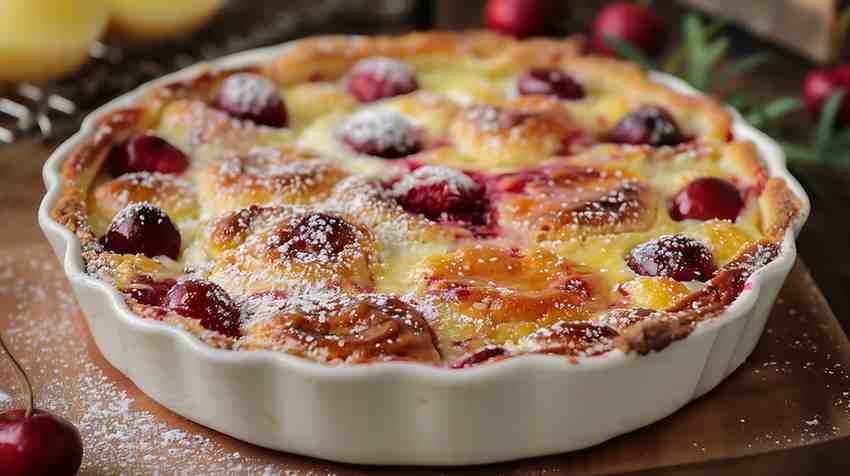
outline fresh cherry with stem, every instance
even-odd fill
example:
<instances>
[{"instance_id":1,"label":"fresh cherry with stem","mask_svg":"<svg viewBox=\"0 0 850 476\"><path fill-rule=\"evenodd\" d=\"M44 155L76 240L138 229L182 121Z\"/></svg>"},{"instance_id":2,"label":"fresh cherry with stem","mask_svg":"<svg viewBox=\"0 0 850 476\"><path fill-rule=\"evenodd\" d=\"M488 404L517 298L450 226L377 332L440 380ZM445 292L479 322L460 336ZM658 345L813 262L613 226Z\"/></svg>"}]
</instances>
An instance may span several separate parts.
<instances>
[{"instance_id":1,"label":"fresh cherry with stem","mask_svg":"<svg viewBox=\"0 0 850 476\"><path fill-rule=\"evenodd\" d=\"M28 401L26 410L12 410L0 414L0 469L4 476L71 476L76 475L82 461L83 448L80 433L70 422L58 416L35 408L35 398L31 383L24 369L10 351L0 335L0 347L7 354L25 386L28 393Z\"/></svg>"}]
</instances>

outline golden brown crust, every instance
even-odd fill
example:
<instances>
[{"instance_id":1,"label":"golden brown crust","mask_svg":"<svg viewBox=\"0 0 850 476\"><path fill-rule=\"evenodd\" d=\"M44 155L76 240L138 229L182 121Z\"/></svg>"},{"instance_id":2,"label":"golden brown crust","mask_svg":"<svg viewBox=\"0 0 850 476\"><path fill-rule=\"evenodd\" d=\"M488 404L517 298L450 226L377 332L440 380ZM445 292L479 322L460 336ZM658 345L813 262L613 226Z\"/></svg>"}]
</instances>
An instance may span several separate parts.
<instances>
[{"instance_id":1,"label":"golden brown crust","mask_svg":"<svg viewBox=\"0 0 850 476\"><path fill-rule=\"evenodd\" d=\"M483 63L489 69L495 70L517 64L550 64L578 55L583 46L583 39L575 37L564 40L532 39L519 43L505 36L485 31L472 31L463 33L441 32L420 32L399 36L324 36L305 39L294 43L281 54L279 58L267 65L264 71L272 78L284 85L319 79L338 79L358 60L372 56L383 56L402 59L425 60L440 59L450 55L467 57L471 60Z\"/></svg>"},{"instance_id":2,"label":"golden brown crust","mask_svg":"<svg viewBox=\"0 0 850 476\"><path fill-rule=\"evenodd\" d=\"M334 163L297 149L297 134L287 129L271 129L233 118L209 105L223 78L237 70L208 70L193 78L153 88L135 106L107 114L97 122L93 138L81 144L62 165L63 194L51 212L53 218L79 236L88 272L121 286L141 274L157 277L176 271L143 255L119 255L103 251L97 239L105 223L125 203L142 200L156 202L172 216L192 222L199 218L198 202L210 216L199 217L212 231L194 252L209 260L199 273L239 295L282 289L293 292L321 283L323 288L348 294L375 292L383 256L399 252L398 246L425 247L450 260L461 240L475 240L479 232L454 224L441 224L406 211L387 191L387 183L364 177L348 163ZM645 354L687 336L701 320L719 313L738 296L748 276L777 256L779 243L800 212L801 203L781 178L771 178L751 141L730 142L731 115L712 98L680 94L653 80L638 66L613 59L583 55L581 38L515 40L489 32L431 32L392 37L318 37L295 42L269 63L238 70L268 75L285 89L316 80L343 103L340 110L356 107L354 97L344 92L345 74L356 61L373 56L400 58L417 67L448 63L460 74L509 77L532 66L558 66L592 89L613 92L630 107L653 103L669 109L692 143L644 154L650 160L718 147L742 187L757 198L764 239L739 250L706 287L663 311L613 310L608 317L618 323L597 333L608 340L602 348L575 338L578 327L557 320L591 319L607 302L593 302L592 289L604 286L596 275L564 281L581 274L554 259L536 264L560 269L539 287L505 295L488 268L474 276L480 286L469 286L470 274L457 281L431 275L419 289L429 296L466 289L454 304L467 315L477 316L492 335L505 334L529 351L594 356L613 347ZM540 96L510 97L490 106L467 106L425 90L385 101L381 107L417 117L426 148L417 160L491 172L495 167L515 171L547 159L565 160L584 132L583 123L559 101ZM530 204L510 201L508 191L498 197L504 222L520 231L527 221L536 240L567 240L597 234L639 233L652 227L663 206L651 187L631 178L627 167L615 178L594 176L572 209L550 184ZM131 175L108 181L96 177L111 148L151 128L196 158L191 178L201 190L172 186L173 177L141 182ZM414 343L413 360L437 362L439 350L424 344L421 321L415 318L411 335L404 327L379 335ZM276 348L284 345L276 331L292 323L292 313L257 325L249 348ZM216 347L239 348L234 340L204 330L196 321L171 314L155 317L185 328ZM336 360L366 361L406 352L403 347L391 346L375 355L337 355ZM303 224L311 219L321 221L330 241L312 242L316 228ZM518 211L544 203L547 196L554 208L524 215ZM611 165L642 148L616 148ZM221 218L220 213L257 204L288 204L281 207L250 207ZM515 250L495 258L520 267ZM129 299L135 312L149 316L151 307ZM311 127L315 117L305 113L294 128ZM320 203L315 211L292 206ZM617 213L600 216L600 205ZM351 314L375 317L373 309ZM601 116L602 130L613 125ZM474 350L477 344L466 341L464 349ZM574 228L582 233L557 233ZM393 320L380 318L377 327Z\"/></svg>"},{"instance_id":3,"label":"golden brown crust","mask_svg":"<svg viewBox=\"0 0 850 476\"><path fill-rule=\"evenodd\" d=\"M799 199L790 189L784 180L775 177L768 180L759 200L761 205L763 226L767 238L778 242L782 240L786 232L801 211L802 204Z\"/></svg>"},{"instance_id":4,"label":"golden brown crust","mask_svg":"<svg viewBox=\"0 0 850 476\"><path fill-rule=\"evenodd\" d=\"M745 287L748 279L757 271L778 257L780 245L770 241L760 241L748 245L736 258L719 270L718 274L708 282L704 288L684 298L668 309L654 313L643 320L625 328L615 340L615 346L625 352L637 352L641 354L661 350L674 341L687 337L700 321L719 314L738 297Z\"/></svg>"}]
</instances>

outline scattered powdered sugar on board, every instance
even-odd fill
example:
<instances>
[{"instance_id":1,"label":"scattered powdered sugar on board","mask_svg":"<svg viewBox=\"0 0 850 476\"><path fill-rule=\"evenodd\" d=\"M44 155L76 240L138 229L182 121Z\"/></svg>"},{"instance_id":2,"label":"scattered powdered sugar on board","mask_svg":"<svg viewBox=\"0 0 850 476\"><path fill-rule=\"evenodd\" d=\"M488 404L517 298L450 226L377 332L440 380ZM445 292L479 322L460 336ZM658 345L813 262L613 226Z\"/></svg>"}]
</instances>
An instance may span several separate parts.
<instances>
[{"instance_id":1,"label":"scattered powdered sugar on board","mask_svg":"<svg viewBox=\"0 0 850 476\"><path fill-rule=\"evenodd\" d=\"M0 327L10 346L29 373L35 386L38 406L62 416L78 426L84 441L84 459L79 475L199 475L327 475L327 472L295 471L259 462L252 458L230 450L205 436L172 426L151 412L137 408L138 402L116 383L92 360L80 338L84 324L78 317L78 309L54 258L45 252L36 254L28 251L32 256L0 256L0 309L11 309L12 313L0 314ZM0 354L0 381L4 390L0 394L0 412L24 406L23 389L5 355ZM37 313L49 313L53 318L48 329L43 318L33 318Z\"/></svg>"}]
</instances>

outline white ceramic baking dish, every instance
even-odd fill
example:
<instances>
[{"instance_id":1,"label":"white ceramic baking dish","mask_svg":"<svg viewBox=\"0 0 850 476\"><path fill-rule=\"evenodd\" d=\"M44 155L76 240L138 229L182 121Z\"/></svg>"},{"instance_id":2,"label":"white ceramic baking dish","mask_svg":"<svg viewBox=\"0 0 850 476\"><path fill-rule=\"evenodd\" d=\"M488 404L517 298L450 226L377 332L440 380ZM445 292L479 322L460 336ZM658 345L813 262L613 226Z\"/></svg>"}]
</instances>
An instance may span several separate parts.
<instances>
[{"instance_id":1,"label":"white ceramic baking dish","mask_svg":"<svg viewBox=\"0 0 850 476\"><path fill-rule=\"evenodd\" d=\"M776 143L735 115L734 137L754 141L772 176L782 176L803 204L802 213L784 237L780 257L750 277L750 285L722 315L704 322L690 335L663 350L643 356L616 351L571 363L562 357L542 355L522 356L483 366L459 370L404 363L382 363L350 367L328 367L282 353L266 352L236 352L213 349L182 329L132 315L115 287L84 273L79 239L51 218L49 213L61 194L60 165L77 146L92 137L96 120L107 113L135 103L149 87L194 76L206 67L232 67L270 60L289 46L284 45L235 55L170 75L110 102L87 117L80 131L57 149L43 169L47 192L39 210L39 222L61 262L101 353L149 396L180 415L221 432L264 447L343 462L371 464L442 465L480 464L564 452L587 447L662 419L717 385L747 358L758 341L776 297L796 258L795 239L811 208L806 193L785 167L784 155ZM685 93L698 93L676 78L657 73L653 78Z\"/></svg>"}]
</instances>

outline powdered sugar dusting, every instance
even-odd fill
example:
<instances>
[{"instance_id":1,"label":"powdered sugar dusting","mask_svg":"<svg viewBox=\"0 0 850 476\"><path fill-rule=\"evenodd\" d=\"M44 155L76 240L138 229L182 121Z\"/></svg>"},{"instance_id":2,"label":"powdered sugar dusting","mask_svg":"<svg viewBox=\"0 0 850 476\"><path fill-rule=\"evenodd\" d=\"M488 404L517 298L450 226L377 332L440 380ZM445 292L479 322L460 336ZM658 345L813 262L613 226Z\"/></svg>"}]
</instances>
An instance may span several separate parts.
<instances>
[{"instance_id":1,"label":"powdered sugar dusting","mask_svg":"<svg viewBox=\"0 0 850 476\"><path fill-rule=\"evenodd\" d=\"M415 187L427 186L444 183L448 186L449 192L455 194L459 194L470 191L475 191L481 187L478 183L466 174L456 169L449 167L428 165L420 167L411 173L406 175L393 186L393 193L397 195L402 195L406 194Z\"/></svg>"},{"instance_id":2,"label":"powdered sugar dusting","mask_svg":"<svg viewBox=\"0 0 850 476\"><path fill-rule=\"evenodd\" d=\"M233 104L238 110L259 113L270 103L280 101L279 94L275 83L261 76L245 73L240 73L229 76L223 83L220 92L223 101L229 104Z\"/></svg>"},{"instance_id":3,"label":"powdered sugar dusting","mask_svg":"<svg viewBox=\"0 0 850 476\"><path fill-rule=\"evenodd\" d=\"M80 475L147 475L152 474L269 475L330 474L326 473L292 471L263 463L252 457L233 451L201 434L194 432L195 425L182 421L172 424L139 406L153 403L139 401L130 393L135 391L118 385L110 375L114 370L104 369L93 363L85 345L80 346L84 324L61 270L46 248L0 257L0 304L13 312L0 320L2 331L13 351L30 374L36 390L38 406L67 418L79 428L84 442L84 457ZM0 358L0 380L4 388L0 395L0 412L23 406L22 390L4 356ZM50 314L50 328L45 330L45 312Z\"/></svg>"},{"instance_id":4,"label":"powdered sugar dusting","mask_svg":"<svg viewBox=\"0 0 850 476\"><path fill-rule=\"evenodd\" d=\"M375 80L395 84L406 84L411 81L414 75L413 69L406 63L391 58L378 56L364 59L356 63L351 70L351 75L363 74L367 74Z\"/></svg>"},{"instance_id":5,"label":"powdered sugar dusting","mask_svg":"<svg viewBox=\"0 0 850 476\"><path fill-rule=\"evenodd\" d=\"M392 111L376 109L363 109L350 116L342 125L340 133L348 144L367 144L372 148L377 150L400 149L404 150L416 148L419 140L417 132L412 122L400 114Z\"/></svg>"}]
</instances>

